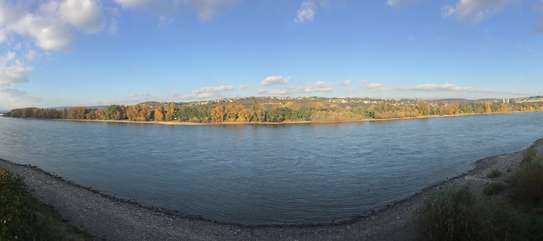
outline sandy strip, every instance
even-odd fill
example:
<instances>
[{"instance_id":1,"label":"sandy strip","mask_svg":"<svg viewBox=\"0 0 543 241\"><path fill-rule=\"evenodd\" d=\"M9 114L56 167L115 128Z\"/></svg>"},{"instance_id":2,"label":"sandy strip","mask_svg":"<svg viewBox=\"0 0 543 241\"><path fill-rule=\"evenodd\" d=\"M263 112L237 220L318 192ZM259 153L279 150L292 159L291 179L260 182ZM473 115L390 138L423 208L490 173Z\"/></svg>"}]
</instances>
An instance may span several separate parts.
<instances>
[{"instance_id":1,"label":"sandy strip","mask_svg":"<svg viewBox=\"0 0 543 241\"><path fill-rule=\"evenodd\" d=\"M275 241L279 240L292 241L349 241L353 240L384 241L408 241L416 239L416 228L413 218L427 196L434 191L449 185L462 185L466 184L475 189L480 189L487 183L486 174L492 170L497 169L505 173L509 173L517 168L522 158L522 152L496 156L477 161L474 169L470 172L427 188L409 198L376 212L368 217L360 217L348 223L333 225L311 226L284 226L250 227L228 224L222 224L204 220L184 217L163 212L134 203L103 194L88 188L82 187L49 174L35 167L14 164L8 161L0 160L0 167L4 168L16 175L21 176L34 195L43 202L55 208L69 223L86 230L97 238L110 241L167 241L171 240L190 241L204 240L209 241ZM543 154L543 139L533 145Z\"/></svg>"}]
</instances>

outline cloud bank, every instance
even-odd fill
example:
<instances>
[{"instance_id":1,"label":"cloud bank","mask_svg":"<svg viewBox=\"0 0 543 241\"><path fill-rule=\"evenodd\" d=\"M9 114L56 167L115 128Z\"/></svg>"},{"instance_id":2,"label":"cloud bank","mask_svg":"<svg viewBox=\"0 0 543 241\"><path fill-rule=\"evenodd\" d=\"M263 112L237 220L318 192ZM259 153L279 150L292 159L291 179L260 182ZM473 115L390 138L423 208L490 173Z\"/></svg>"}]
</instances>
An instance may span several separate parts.
<instances>
[{"instance_id":1,"label":"cloud bank","mask_svg":"<svg viewBox=\"0 0 543 241\"><path fill-rule=\"evenodd\" d=\"M419 0L386 0L386 3L389 7L396 8L402 7L407 5L412 4L418 1Z\"/></svg>"},{"instance_id":2,"label":"cloud bank","mask_svg":"<svg viewBox=\"0 0 543 241\"><path fill-rule=\"evenodd\" d=\"M455 4L446 6L443 11L445 16L453 16L458 18L462 20L473 22L479 22L502 11L513 0L460 0Z\"/></svg>"},{"instance_id":3,"label":"cloud bank","mask_svg":"<svg viewBox=\"0 0 543 241\"><path fill-rule=\"evenodd\" d=\"M221 85L219 86L207 87L203 87L194 91L193 92L193 97L199 99L207 99L223 97L226 93L234 90L234 87L230 85Z\"/></svg>"},{"instance_id":4,"label":"cloud bank","mask_svg":"<svg viewBox=\"0 0 543 241\"><path fill-rule=\"evenodd\" d=\"M425 84L420 84L415 86L412 90L423 91L450 91L454 92L465 91L471 90L473 88L459 86L454 84L444 83L446 84L427 83Z\"/></svg>"},{"instance_id":5,"label":"cloud bank","mask_svg":"<svg viewBox=\"0 0 543 241\"><path fill-rule=\"evenodd\" d=\"M324 93L333 92L334 90L334 88L330 85L323 81L318 81L313 84L306 86L303 90L304 93Z\"/></svg>"},{"instance_id":6,"label":"cloud bank","mask_svg":"<svg viewBox=\"0 0 543 241\"><path fill-rule=\"evenodd\" d=\"M261 85L265 86L283 84L287 84L289 81L287 77L279 76L269 76L267 77L261 81Z\"/></svg>"},{"instance_id":7,"label":"cloud bank","mask_svg":"<svg viewBox=\"0 0 543 241\"><path fill-rule=\"evenodd\" d=\"M297 11L295 21L297 23L302 23L311 22L314 20L316 13L317 4L315 0L304 0Z\"/></svg>"},{"instance_id":8,"label":"cloud bank","mask_svg":"<svg viewBox=\"0 0 543 241\"><path fill-rule=\"evenodd\" d=\"M367 83L366 86L368 89L373 90L377 90L384 89L385 85L381 83Z\"/></svg>"},{"instance_id":9,"label":"cloud bank","mask_svg":"<svg viewBox=\"0 0 543 241\"><path fill-rule=\"evenodd\" d=\"M190 8L195 11L200 20L205 21L209 20L225 9L236 4L239 0L113 0L125 9L141 9L150 11L162 17L170 18L177 14L181 9Z\"/></svg>"}]
</instances>

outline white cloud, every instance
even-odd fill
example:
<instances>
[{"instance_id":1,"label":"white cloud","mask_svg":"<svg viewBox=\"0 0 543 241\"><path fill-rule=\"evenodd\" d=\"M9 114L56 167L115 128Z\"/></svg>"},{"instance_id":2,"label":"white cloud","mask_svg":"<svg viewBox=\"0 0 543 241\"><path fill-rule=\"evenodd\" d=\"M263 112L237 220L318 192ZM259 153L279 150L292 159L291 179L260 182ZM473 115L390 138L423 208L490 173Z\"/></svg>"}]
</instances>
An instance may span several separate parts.
<instances>
[{"instance_id":1,"label":"white cloud","mask_svg":"<svg viewBox=\"0 0 543 241\"><path fill-rule=\"evenodd\" d=\"M0 64L2 64L3 65L13 61L16 59L17 55L16 53L12 51L8 51L5 56L0 57Z\"/></svg>"},{"instance_id":2,"label":"white cloud","mask_svg":"<svg viewBox=\"0 0 543 241\"><path fill-rule=\"evenodd\" d=\"M230 85L219 85L221 86L207 87L203 87L197 90L193 90L193 95L195 98L204 99L214 98L221 97L227 92L234 90L234 87Z\"/></svg>"},{"instance_id":3,"label":"white cloud","mask_svg":"<svg viewBox=\"0 0 543 241\"><path fill-rule=\"evenodd\" d=\"M237 2L237 0L192 0L192 5L195 9L200 19L204 21L207 21L217 14L219 12Z\"/></svg>"},{"instance_id":4,"label":"white cloud","mask_svg":"<svg viewBox=\"0 0 543 241\"><path fill-rule=\"evenodd\" d=\"M0 86L10 86L18 83L25 82L27 79L27 75L30 69L23 65L19 63L13 65L0 67Z\"/></svg>"},{"instance_id":5,"label":"white cloud","mask_svg":"<svg viewBox=\"0 0 543 241\"><path fill-rule=\"evenodd\" d=\"M388 6L393 7L397 7L401 5L403 1L401 0L387 0L386 2Z\"/></svg>"},{"instance_id":6,"label":"white cloud","mask_svg":"<svg viewBox=\"0 0 543 241\"><path fill-rule=\"evenodd\" d=\"M297 11L295 21L297 23L301 23L312 22L314 19L316 14L317 4L314 0L304 0Z\"/></svg>"},{"instance_id":7,"label":"white cloud","mask_svg":"<svg viewBox=\"0 0 543 241\"><path fill-rule=\"evenodd\" d=\"M238 0L113 0L124 8L137 8L151 11L158 15L163 19L167 19L172 17L179 12L180 9L184 7L191 7L202 21L208 21L220 12L232 5L238 2Z\"/></svg>"},{"instance_id":8,"label":"white cloud","mask_svg":"<svg viewBox=\"0 0 543 241\"><path fill-rule=\"evenodd\" d=\"M348 86L352 84L352 80L342 80L340 81L341 85Z\"/></svg>"},{"instance_id":9,"label":"white cloud","mask_svg":"<svg viewBox=\"0 0 543 241\"><path fill-rule=\"evenodd\" d=\"M5 88L0 86L0 109L6 110L8 109L17 108L23 106L37 106L41 99L31 96L29 96L26 92L11 88Z\"/></svg>"},{"instance_id":10,"label":"white cloud","mask_svg":"<svg viewBox=\"0 0 543 241\"><path fill-rule=\"evenodd\" d=\"M22 2L17 2L16 4L10 5L5 1L0 1L0 43L4 49L5 52L0 56L0 108L10 108L18 106L31 104L30 99L24 92L14 88L15 85L26 81L31 68L23 62L16 53L22 49L22 45L18 43L9 40L10 36L9 35L14 33L15 29L15 24L18 24L24 16L25 7Z\"/></svg>"},{"instance_id":11,"label":"white cloud","mask_svg":"<svg viewBox=\"0 0 543 241\"><path fill-rule=\"evenodd\" d=\"M273 85L278 84L286 84L290 81L289 80L287 77L279 76L269 76L267 77L261 81L261 84L265 86Z\"/></svg>"},{"instance_id":12,"label":"white cloud","mask_svg":"<svg viewBox=\"0 0 543 241\"><path fill-rule=\"evenodd\" d=\"M297 95L304 94L327 93L335 91L334 87L323 81L317 81L317 82L303 86L298 86L282 88L270 89L262 89L258 90L257 94L262 95L269 95L273 96L280 95Z\"/></svg>"},{"instance_id":13,"label":"white cloud","mask_svg":"<svg viewBox=\"0 0 543 241\"><path fill-rule=\"evenodd\" d=\"M404 94L408 94L410 97L419 98L468 98L472 99L483 98L490 98L513 97L526 96L530 94L525 93L521 93L510 91L502 91L489 89L485 89L463 86L455 84L447 83L423 83L410 88L393 88L389 90L396 92L403 93L402 96L408 97Z\"/></svg>"},{"instance_id":14,"label":"white cloud","mask_svg":"<svg viewBox=\"0 0 543 241\"><path fill-rule=\"evenodd\" d=\"M32 70L27 63L32 61L43 51L55 51L67 48L72 42L72 32L79 31L86 33L95 33L101 31L105 26L105 17L101 0L20 0L16 1L0 0L0 43L6 53L0 60L0 99L6 103L19 103L20 106L35 102L40 99L29 96L23 91L16 89L15 84L27 81L28 74Z\"/></svg>"},{"instance_id":15,"label":"white cloud","mask_svg":"<svg viewBox=\"0 0 543 241\"><path fill-rule=\"evenodd\" d=\"M382 89L386 86L384 84L380 83L368 83L367 82L366 87L371 90L377 90Z\"/></svg>"},{"instance_id":16,"label":"white cloud","mask_svg":"<svg viewBox=\"0 0 543 241\"><path fill-rule=\"evenodd\" d=\"M16 23L9 28L16 33L26 37L30 37L38 47L44 50L59 50L67 47L71 41L71 36L64 24L55 19L51 19L42 16L31 14L27 14Z\"/></svg>"},{"instance_id":17,"label":"white cloud","mask_svg":"<svg viewBox=\"0 0 543 241\"><path fill-rule=\"evenodd\" d=\"M31 49L29 50L28 50L25 56L26 60L31 61L33 61L37 56L37 55L36 51L35 51Z\"/></svg>"},{"instance_id":18,"label":"white cloud","mask_svg":"<svg viewBox=\"0 0 543 241\"><path fill-rule=\"evenodd\" d=\"M6 27L5 26L17 21L17 20L23 16L25 12L26 6L24 6L22 2L15 4L16 3L11 3L11 4L4 0L0 0L0 26Z\"/></svg>"},{"instance_id":19,"label":"white cloud","mask_svg":"<svg viewBox=\"0 0 543 241\"><path fill-rule=\"evenodd\" d=\"M427 83L425 84L420 84L415 86L412 90L423 91L447 91L454 92L467 91L472 90L472 88L459 86L454 84L444 83L445 84L433 83Z\"/></svg>"},{"instance_id":20,"label":"white cloud","mask_svg":"<svg viewBox=\"0 0 543 241\"><path fill-rule=\"evenodd\" d=\"M28 72L30 71L30 67L26 66L19 60L18 60L15 52L9 52L4 56L0 57L0 88L7 88L12 86L18 83L25 82L27 79Z\"/></svg>"},{"instance_id":21,"label":"white cloud","mask_svg":"<svg viewBox=\"0 0 543 241\"><path fill-rule=\"evenodd\" d=\"M0 44L4 43L5 42L7 38L5 30L1 29L0 30Z\"/></svg>"},{"instance_id":22,"label":"white cloud","mask_svg":"<svg viewBox=\"0 0 543 241\"><path fill-rule=\"evenodd\" d=\"M402 7L403 6L414 3L414 2L418 0L386 0L386 4L391 7L394 8Z\"/></svg>"},{"instance_id":23,"label":"white cloud","mask_svg":"<svg viewBox=\"0 0 543 241\"><path fill-rule=\"evenodd\" d=\"M182 5L190 3L190 1L186 0L115 0L115 2L124 8L129 9L141 9L146 10L158 15L162 18L170 18L174 16Z\"/></svg>"},{"instance_id":24,"label":"white cloud","mask_svg":"<svg viewBox=\"0 0 543 241\"><path fill-rule=\"evenodd\" d=\"M443 14L446 16L454 16L460 19L469 21L474 22L479 22L493 15L498 13L508 4L512 2L512 0L458 0L457 4L446 6L443 10Z\"/></svg>"},{"instance_id":25,"label":"white cloud","mask_svg":"<svg viewBox=\"0 0 543 241\"><path fill-rule=\"evenodd\" d=\"M4 39L10 37L10 35L15 34L33 41L36 47L47 51L63 49L69 45L72 39L70 27L82 31L92 33L100 31L104 26L104 21L102 5L100 0L54 0L40 1L26 0L14 2L5 1L0 1L0 29L2 29Z\"/></svg>"},{"instance_id":26,"label":"white cloud","mask_svg":"<svg viewBox=\"0 0 543 241\"><path fill-rule=\"evenodd\" d=\"M20 60L15 52L9 51L4 56L0 56L0 108L4 109L22 106L34 105L38 99L27 95L25 92L13 88L16 84L24 82L27 80L27 75L31 69Z\"/></svg>"},{"instance_id":27,"label":"white cloud","mask_svg":"<svg viewBox=\"0 0 543 241\"><path fill-rule=\"evenodd\" d=\"M141 7L146 5L152 3L152 0L114 0L115 2L123 7L128 8Z\"/></svg>"},{"instance_id":28,"label":"white cloud","mask_svg":"<svg viewBox=\"0 0 543 241\"><path fill-rule=\"evenodd\" d=\"M83 30L89 32L97 32L103 30L104 24L101 7L101 3L96 0L65 0L60 3L59 9L59 13L66 22Z\"/></svg>"},{"instance_id":29,"label":"white cloud","mask_svg":"<svg viewBox=\"0 0 543 241\"><path fill-rule=\"evenodd\" d=\"M283 89L279 89L263 90L259 90L257 93L260 95L270 95L268 96L284 95L295 94L295 90L294 89L284 88Z\"/></svg>"},{"instance_id":30,"label":"white cloud","mask_svg":"<svg viewBox=\"0 0 543 241\"><path fill-rule=\"evenodd\" d=\"M326 83L327 82L319 81L318 81L313 84L305 87L304 86L303 92L308 93L318 93L333 92L334 90L334 88Z\"/></svg>"}]
</instances>

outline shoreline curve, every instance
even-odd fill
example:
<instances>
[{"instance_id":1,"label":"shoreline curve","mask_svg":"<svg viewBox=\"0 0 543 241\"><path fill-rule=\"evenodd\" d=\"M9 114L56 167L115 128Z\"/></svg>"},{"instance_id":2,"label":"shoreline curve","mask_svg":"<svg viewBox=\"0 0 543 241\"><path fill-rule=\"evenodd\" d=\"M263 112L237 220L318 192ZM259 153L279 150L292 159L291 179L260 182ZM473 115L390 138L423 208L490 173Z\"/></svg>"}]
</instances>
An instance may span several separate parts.
<instances>
[{"instance_id":1,"label":"shoreline curve","mask_svg":"<svg viewBox=\"0 0 543 241\"><path fill-rule=\"evenodd\" d=\"M41 201L57 209L62 216L72 224L80 227L99 237L104 232L103 240L177 240L181 237L185 240L291 240L287 237L293 237L297 240L414 240L414 226L412 218L417 209L421 206L425 196L432 192L448 185L465 182L471 176L480 175L487 170L496 162L500 160L508 160L516 163L522 155L523 151L518 152L487 157L474 162L472 169L454 177L433 184L407 197L385 205L381 208L368 211L367 215L354 216L349 220L333 223L311 224L290 224L248 225L216 221L197 216L186 215L176 211L144 205L132 200L119 198L114 195L101 192L90 187L86 187L47 172L36 166L15 163L7 160L0 159L0 166L23 178L33 195L37 196ZM165 230L173 235L171 239L158 233L156 237L151 233L144 231L151 238L138 239L139 236L123 239L125 233L120 234L108 233L109 225L102 226L101 230L93 230L92 224L79 220L89 218L79 214L82 208L69 204L60 205L52 200L62 201L62 197L51 197L50 191L55 192L52 196L68 195L74 193L97 200L109 207L120 208L128 212L113 217L129 218L136 218L140 215L150 216L137 221L144 225L152 225L147 221L159 218L160 222L181 223L186 226L173 225ZM543 138L530 146L543 146ZM261 234L259 238L255 239L254 234ZM57 185L59 190L49 187ZM204 235L211 231L213 235ZM262 234L272 238L263 238ZM194 225L202 227L194 229ZM284 238L276 238L276 234ZM115 225L127 226L119 223ZM157 229L153 226L151 230Z\"/></svg>"}]
</instances>

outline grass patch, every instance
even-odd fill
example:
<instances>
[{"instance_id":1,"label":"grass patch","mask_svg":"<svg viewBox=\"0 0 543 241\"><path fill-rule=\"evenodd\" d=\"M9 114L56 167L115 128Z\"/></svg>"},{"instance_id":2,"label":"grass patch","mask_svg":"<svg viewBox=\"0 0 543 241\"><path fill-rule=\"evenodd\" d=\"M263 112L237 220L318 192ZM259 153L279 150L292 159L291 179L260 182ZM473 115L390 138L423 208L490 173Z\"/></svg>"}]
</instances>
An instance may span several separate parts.
<instances>
[{"instance_id":1,"label":"grass patch","mask_svg":"<svg viewBox=\"0 0 543 241\"><path fill-rule=\"evenodd\" d=\"M480 230L484 223L479 219L481 210L474 195L466 189L454 189L450 188L436 193L426 202L419 218L419 229L422 241L458 241L479 240L480 234Z\"/></svg>"},{"instance_id":2,"label":"grass patch","mask_svg":"<svg viewBox=\"0 0 543 241\"><path fill-rule=\"evenodd\" d=\"M528 163L536 161L539 159L537 153L536 149L534 147L530 147L529 149L524 152L522 163Z\"/></svg>"},{"instance_id":3,"label":"grass patch","mask_svg":"<svg viewBox=\"0 0 543 241\"><path fill-rule=\"evenodd\" d=\"M53 209L43 204L33 197L30 194L21 180L10 175L7 171L0 169L0 241L81 241L92 240L90 236L78 229L64 223L60 215Z\"/></svg>"},{"instance_id":4,"label":"grass patch","mask_svg":"<svg viewBox=\"0 0 543 241\"><path fill-rule=\"evenodd\" d=\"M435 193L426 201L422 210L418 218L419 230L419 237L421 241L540 241L543 236L543 219L539 216L525 213L516 209L507 203L488 198L480 197L474 194L465 188L451 188Z\"/></svg>"},{"instance_id":5,"label":"grass patch","mask_svg":"<svg viewBox=\"0 0 543 241\"><path fill-rule=\"evenodd\" d=\"M510 180L512 197L517 201L527 204L534 205L540 205L543 200L543 161L534 159L528 162L524 162L516 173L514 173Z\"/></svg>"},{"instance_id":6,"label":"grass patch","mask_svg":"<svg viewBox=\"0 0 543 241\"><path fill-rule=\"evenodd\" d=\"M493 170L489 173L487 174L487 178L494 179L499 177L503 175L504 174L500 171L495 169Z\"/></svg>"},{"instance_id":7,"label":"grass patch","mask_svg":"<svg viewBox=\"0 0 543 241\"><path fill-rule=\"evenodd\" d=\"M483 193L488 196L492 196L497 195L503 192L507 189L507 185L503 183L498 183L491 183L485 186L484 190L483 188Z\"/></svg>"}]
</instances>

